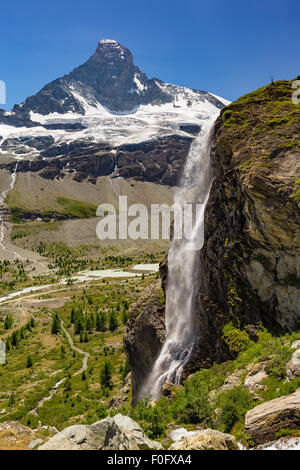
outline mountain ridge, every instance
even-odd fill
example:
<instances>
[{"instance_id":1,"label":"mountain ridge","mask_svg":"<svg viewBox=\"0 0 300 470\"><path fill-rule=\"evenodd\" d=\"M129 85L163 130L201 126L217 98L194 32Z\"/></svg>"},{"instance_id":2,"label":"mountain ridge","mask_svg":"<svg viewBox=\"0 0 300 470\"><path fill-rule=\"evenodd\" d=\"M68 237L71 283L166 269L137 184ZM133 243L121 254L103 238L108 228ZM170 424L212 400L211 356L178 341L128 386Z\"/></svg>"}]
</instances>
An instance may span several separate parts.
<instances>
[{"instance_id":1,"label":"mountain ridge","mask_svg":"<svg viewBox=\"0 0 300 470\"><path fill-rule=\"evenodd\" d=\"M132 53L125 47L120 45L116 40L99 40L95 53L87 61L75 68L69 73L50 82L34 95L29 97L19 105L15 105L10 113L0 109L0 118L2 123L31 127L40 125L30 114L35 113L45 115L53 113L64 114L69 112L86 115L86 105L97 107L99 103L112 112L126 112L133 111L137 106L150 104L159 105L173 102L175 90L184 88L168 84L156 78L149 79L134 63ZM219 109L224 108L224 103L210 93L198 90L187 89L197 95L200 101L207 100Z\"/></svg>"}]
</instances>

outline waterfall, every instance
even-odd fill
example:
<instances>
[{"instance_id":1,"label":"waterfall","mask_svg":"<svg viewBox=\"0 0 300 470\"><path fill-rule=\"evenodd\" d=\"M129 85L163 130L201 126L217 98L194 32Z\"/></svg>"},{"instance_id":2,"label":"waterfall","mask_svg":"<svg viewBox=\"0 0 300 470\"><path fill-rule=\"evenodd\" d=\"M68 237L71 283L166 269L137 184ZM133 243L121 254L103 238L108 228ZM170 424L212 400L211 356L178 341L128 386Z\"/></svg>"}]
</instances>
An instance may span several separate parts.
<instances>
[{"instance_id":1,"label":"waterfall","mask_svg":"<svg viewBox=\"0 0 300 470\"><path fill-rule=\"evenodd\" d=\"M168 255L168 275L166 291L166 307L165 311L166 339L161 351L141 391L139 398L141 399L147 396L158 398L161 392L161 387L164 382L179 384L181 379L181 375L184 367L189 360L197 339L198 324L195 309L195 290L197 286L197 265L199 258L199 251L189 249L193 240L201 238L200 249L203 244L205 207L208 199L213 177L210 162L211 136L215 117L206 121L202 127L199 135L193 142L186 163L180 187L175 195L175 204L196 203L201 204L201 210L196 212L196 220L193 225L192 240L185 239L172 241Z\"/></svg>"},{"instance_id":2,"label":"waterfall","mask_svg":"<svg viewBox=\"0 0 300 470\"><path fill-rule=\"evenodd\" d=\"M5 200L9 191L13 189L15 185L17 177L17 174L18 162L17 162L13 171L10 175L10 182L8 188L0 193L0 247L4 250L12 252L16 257L22 258L20 255L12 250L8 250L5 246L4 244L5 230L4 221L5 223L4 216L4 208Z\"/></svg>"}]
</instances>

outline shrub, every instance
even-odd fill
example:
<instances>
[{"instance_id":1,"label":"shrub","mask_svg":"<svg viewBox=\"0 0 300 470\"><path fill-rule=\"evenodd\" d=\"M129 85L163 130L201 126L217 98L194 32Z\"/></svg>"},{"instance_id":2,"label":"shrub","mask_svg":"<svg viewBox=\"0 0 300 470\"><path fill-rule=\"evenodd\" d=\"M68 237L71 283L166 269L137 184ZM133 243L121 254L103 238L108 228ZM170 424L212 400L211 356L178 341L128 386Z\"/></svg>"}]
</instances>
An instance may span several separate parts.
<instances>
[{"instance_id":1,"label":"shrub","mask_svg":"<svg viewBox=\"0 0 300 470\"><path fill-rule=\"evenodd\" d=\"M225 432L230 432L235 424L239 421L243 421L246 413L254 406L253 399L251 393L242 386L237 386L232 389L222 393L218 396L217 401L217 405L220 409Z\"/></svg>"},{"instance_id":2,"label":"shrub","mask_svg":"<svg viewBox=\"0 0 300 470\"><path fill-rule=\"evenodd\" d=\"M143 429L148 436L152 439L156 439L164 436L167 426L170 421L169 404L167 398L163 397L156 405L157 406L152 407L149 402L149 398L139 402L131 411L131 417L140 424Z\"/></svg>"},{"instance_id":3,"label":"shrub","mask_svg":"<svg viewBox=\"0 0 300 470\"><path fill-rule=\"evenodd\" d=\"M231 321L224 326L223 331L223 337L231 352L237 354L245 350L250 346L251 342L250 338L246 331L238 329L234 326Z\"/></svg>"},{"instance_id":4,"label":"shrub","mask_svg":"<svg viewBox=\"0 0 300 470\"><path fill-rule=\"evenodd\" d=\"M106 405L101 403L97 406L96 410L96 414L99 419L103 419L107 417L108 414Z\"/></svg>"}]
</instances>

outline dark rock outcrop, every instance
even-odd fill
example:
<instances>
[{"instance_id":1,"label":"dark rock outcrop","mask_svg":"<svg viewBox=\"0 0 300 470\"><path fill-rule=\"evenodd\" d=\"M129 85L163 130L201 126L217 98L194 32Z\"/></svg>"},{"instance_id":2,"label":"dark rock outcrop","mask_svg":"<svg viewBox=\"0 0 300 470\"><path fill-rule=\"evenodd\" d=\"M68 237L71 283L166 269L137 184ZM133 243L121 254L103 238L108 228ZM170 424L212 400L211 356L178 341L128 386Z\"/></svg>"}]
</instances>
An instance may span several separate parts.
<instances>
[{"instance_id":1,"label":"dark rock outcrop","mask_svg":"<svg viewBox=\"0 0 300 470\"><path fill-rule=\"evenodd\" d=\"M150 372L155 361L158 356L164 341L165 337L164 310L164 305L159 300L159 293L155 289L151 297L147 304L140 314L138 306L132 313L126 327L124 338L124 345L130 364L132 375L131 379L133 396L132 401L135 405L139 397L139 392L146 378Z\"/></svg>"},{"instance_id":2,"label":"dark rock outcrop","mask_svg":"<svg viewBox=\"0 0 300 470\"><path fill-rule=\"evenodd\" d=\"M88 139L79 139L69 142L54 143L41 152L41 157L32 161L28 160L19 161L18 172L38 172L44 179L51 179L63 177L66 173L71 174L74 180L78 181L89 180L112 174L126 178L133 178L137 180L146 181L173 186L178 185L181 175L192 141L191 137L172 135L134 144L124 145L113 149L106 143L98 142ZM25 138L24 143L29 146L28 142L32 145L41 146L45 144L44 140L31 141ZM1 164L0 168L7 169L12 172L16 164L14 162L7 164ZM4 144L13 146L16 139L7 139Z\"/></svg>"},{"instance_id":3,"label":"dark rock outcrop","mask_svg":"<svg viewBox=\"0 0 300 470\"><path fill-rule=\"evenodd\" d=\"M205 216L205 228L206 242L200 254L202 271L206 276L197 275L202 279L202 292L219 305L220 309L243 325L260 322L271 328L293 330L300 322L300 209L297 194L297 178L300 172L300 165L298 144L300 135L300 109L291 102L291 81L274 83L241 98L226 108L216 123L212 158L215 176Z\"/></svg>"},{"instance_id":4,"label":"dark rock outcrop","mask_svg":"<svg viewBox=\"0 0 300 470\"><path fill-rule=\"evenodd\" d=\"M201 129L201 127L195 124L182 124L179 126L180 130L181 130L192 135L197 136L199 133Z\"/></svg>"},{"instance_id":5,"label":"dark rock outcrop","mask_svg":"<svg viewBox=\"0 0 300 470\"><path fill-rule=\"evenodd\" d=\"M19 148L25 148L25 154L29 150L33 148L37 150L43 150L47 148L54 143L53 137L49 135L50 136L42 136L30 137L32 136L24 137L8 138L4 140L1 144L1 149L5 151L16 151L16 153L21 153ZM26 147L30 148L26 150ZM22 146L19 145L22 144Z\"/></svg>"},{"instance_id":6,"label":"dark rock outcrop","mask_svg":"<svg viewBox=\"0 0 300 470\"><path fill-rule=\"evenodd\" d=\"M118 148L116 159L117 169L118 174L125 178L132 177L138 180L149 181L174 186L179 184L182 168L183 168L189 151L192 140L191 138L174 135L135 144L124 145Z\"/></svg>"}]
</instances>

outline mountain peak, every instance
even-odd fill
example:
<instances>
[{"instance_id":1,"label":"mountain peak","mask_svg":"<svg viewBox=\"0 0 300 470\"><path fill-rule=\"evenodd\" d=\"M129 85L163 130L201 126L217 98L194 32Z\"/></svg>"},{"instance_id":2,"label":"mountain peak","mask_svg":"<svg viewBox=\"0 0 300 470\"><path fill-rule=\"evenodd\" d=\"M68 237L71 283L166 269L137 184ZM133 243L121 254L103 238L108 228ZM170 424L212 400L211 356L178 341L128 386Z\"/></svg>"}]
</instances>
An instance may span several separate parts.
<instances>
[{"instance_id":1,"label":"mountain peak","mask_svg":"<svg viewBox=\"0 0 300 470\"><path fill-rule=\"evenodd\" d=\"M186 89L166 84L156 79L149 79L134 63L131 51L114 39L103 39L99 41L95 52L86 62L76 68L67 75L61 77L46 85L35 95L28 98L20 105L15 105L11 113L0 112L1 122L8 123L19 126L36 126L39 122L31 121L31 112L41 115L47 115L55 113L64 115L70 113L85 115L88 109L92 107L96 109L101 105L114 112L120 113L131 112L141 105L160 105L173 102L175 96L190 103L190 97L196 102L202 102L206 100L220 109L224 106L218 99L206 92Z\"/></svg>"},{"instance_id":2,"label":"mountain peak","mask_svg":"<svg viewBox=\"0 0 300 470\"><path fill-rule=\"evenodd\" d=\"M110 39L101 39L98 44L95 55L91 57L102 55L102 57L110 59L110 58L114 58L123 60L128 58L130 62L133 62L133 58L131 52L125 47L121 45L116 40Z\"/></svg>"},{"instance_id":3,"label":"mountain peak","mask_svg":"<svg viewBox=\"0 0 300 470\"><path fill-rule=\"evenodd\" d=\"M99 41L98 46L105 44L106 45L111 45L111 46L115 45L120 46L120 45L117 40L111 39L103 39Z\"/></svg>"}]
</instances>

